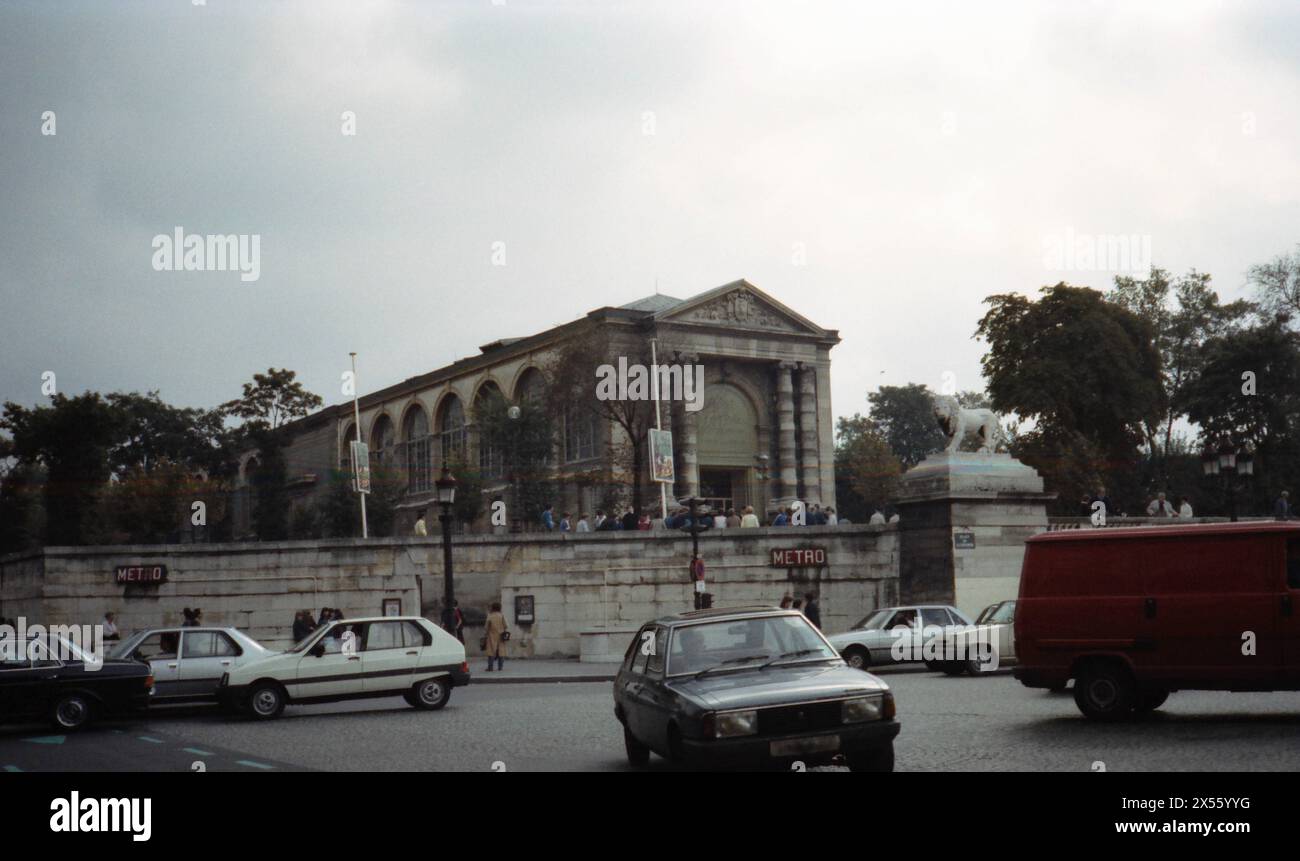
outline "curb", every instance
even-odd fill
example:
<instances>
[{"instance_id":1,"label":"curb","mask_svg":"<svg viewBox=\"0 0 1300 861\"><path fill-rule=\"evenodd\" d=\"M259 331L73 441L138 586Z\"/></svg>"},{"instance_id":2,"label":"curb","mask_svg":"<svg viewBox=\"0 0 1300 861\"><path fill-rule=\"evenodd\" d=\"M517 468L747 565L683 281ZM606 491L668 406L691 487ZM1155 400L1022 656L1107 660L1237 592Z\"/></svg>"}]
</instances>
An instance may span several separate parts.
<instances>
[{"instance_id":1,"label":"curb","mask_svg":"<svg viewBox=\"0 0 1300 861\"><path fill-rule=\"evenodd\" d=\"M558 683L613 682L615 675L610 675L579 675L557 676L539 676L504 678L498 677L486 678L476 675L471 676L470 687L472 685Z\"/></svg>"}]
</instances>

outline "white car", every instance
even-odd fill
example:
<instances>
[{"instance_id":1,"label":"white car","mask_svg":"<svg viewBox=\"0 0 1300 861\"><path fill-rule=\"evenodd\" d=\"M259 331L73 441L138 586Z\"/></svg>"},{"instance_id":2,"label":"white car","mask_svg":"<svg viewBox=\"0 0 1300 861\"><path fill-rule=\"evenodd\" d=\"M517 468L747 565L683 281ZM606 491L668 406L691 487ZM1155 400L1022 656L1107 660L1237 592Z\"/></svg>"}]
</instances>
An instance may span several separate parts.
<instances>
[{"instance_id":1,"label":"white car","mask_svg":"<svg viewBox=\"0 0 1300 861\"><path fill-rule=\"evenodd\" d=\"M951 653L963 659L945 663L942 668L948 675L960 675L965 672L976 675L993 670L1009 661L1015 662L1015 651L1014 624L1016 600L1007 600L987 606L977 618L974 628L956 632L948 637L954 644ZM993 658L990 647L996 647L996 663Z\"/></svg>"},{"instance_id":2,"label":"white car","mask_svg":"<svg viewBox=\"0 0 1300 861\"><path fill-rule=\"evenodd\" d=\"M148 663L155 679L155 685L151 703L178 703L215 699L222 675L234 668L276 654L234 627L175 627L147 629L135 632L111 647L107 653L109 658L138 660Z\"/></svg>"},{"instance_id":3,"label":"white car","mask_svg":"<svg viewBox=\"0 0 1300 861\"><path fill-rule=\"evenodd\" d=\"M331 702L349 699L403 695L411 706L422 709L440 709L447 703L453 687L469 684L470 675L463 643L422 617L379 617L331 621L282 653L232 669L221 680L218 698L229 707L244 710L258 720L279 717L286 704Z\"/></svg>"},{"instance_id":4,"label":"white car","mask_svg":"<svg viewBox=\"0 0 1300 861\"><path fill-rule=\"evenodd\" d=\"M903 661L895 660L894 647L903 632L908 629L932 637L923 633L958 625L971 625L969 618L951 605L919 605L888 607L876 610L860 621L848 631L826 637L849 665L859 669L866 669L874 665L890 665L907 661L923 660L923 650L918 642L911 648L911 637Z\"/></svg>"}]
</instances>

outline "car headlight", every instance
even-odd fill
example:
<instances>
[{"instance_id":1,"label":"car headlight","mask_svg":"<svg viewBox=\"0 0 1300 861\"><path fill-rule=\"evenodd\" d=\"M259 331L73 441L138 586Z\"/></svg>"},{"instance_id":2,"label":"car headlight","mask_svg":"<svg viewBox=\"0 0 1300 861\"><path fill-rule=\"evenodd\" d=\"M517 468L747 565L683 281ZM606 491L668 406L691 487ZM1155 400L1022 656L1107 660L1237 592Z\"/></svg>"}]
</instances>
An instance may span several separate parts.
<instances>
[{"instance_id":1,"label":"car headlight","mask_svg":"<svg viewBox=\"0 0 1300 861\"><path fill-rule=\"evenodd\" d=\"M757 710L752 710L721 713L716 716L714 727L714 737L723 738L753 735L757 733Z\"/></svg>"},{"instance_id":2,"label":"car headlight","mask_svg":"<svg viewBox=\"0 0 1300 861\"><path fill-rule=\"evenodd\" d=\"M885 715L884 699L883 695L878 694L870 696L850 699L842 701L842 724L879 720Z\"/></svg>"}]
</instances>

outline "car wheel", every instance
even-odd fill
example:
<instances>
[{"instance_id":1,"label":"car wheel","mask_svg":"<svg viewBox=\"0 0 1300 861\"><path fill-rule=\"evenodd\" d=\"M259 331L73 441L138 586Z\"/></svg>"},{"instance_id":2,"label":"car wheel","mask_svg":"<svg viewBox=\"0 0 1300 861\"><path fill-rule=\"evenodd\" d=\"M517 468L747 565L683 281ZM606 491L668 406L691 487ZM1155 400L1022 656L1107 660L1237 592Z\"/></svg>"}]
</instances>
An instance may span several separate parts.
<instances>
[{"instance_id":1,"label":"car wheel","mask_svg":"<svg viewBox=\"0 0 1300 861\"><path fill-rule=\"evenodd\" d=\"M952 676L957 676L964 675L967 671L967 666L966 662L952 661L954 662L943 662L939 667L945 675Z\"/></svg>"},{"instance_id":2,"label":"car wheel","mask_svg":"<svg viewBox=\"0 0 1300 861\"><path fill-rule=\"evenodd\" d=\"M1154 690L1152 691L1145 691L1138 695L1133 708L1136 713L1144 713L1153 711L1161 706L1168 698L1170 692L1163 690Z\"/></svg>"},{"instance_id":3,"label":"car wheel","mask_svg":"<svg viewBox=\"0 0 1300 861\"><path fill-rule=\"evenodd\" d=\"M637 767L643 767L648 764L651 752L649 748L636 739L625 725L623 731L626 754L630 765Z\"/></svg>"},{"instance_id":4,"label":"car wheel","mask_svg":"<svg viewBox=\"0 0 1300 861\"><path fill-rule=\"evenodd\" d=\"M286 696L284 690L278 683L266 682L255 686L249 693L248 706L249 713L258 720L267 720L276 718L280 716L286 704Z\"/></svg>"},{"instance_id":5,"label":"car wheel","mask_svg":"<svg viewBox=\"0 0 1300 861\"><path fill-rule=\"evenodd\" d=\"M436 677L419 682L412 688L408 700L415 708L427 710L435 710L443 708L449 700L452 688L445 677Z\"/></svg>"},{"instance_id":6,"label":"car wheel","mask_svg":"<svg viewBox=\"0 0 1300 861\"><path fill-rule=\"evenodd\" d=\"M1076 704L1082 713L1090 719L1102 721L1123 720L1131 715L1136 698L1136 687L1130 674L1122 666L1108 662L1098 662L1087 665L1076 681L1074 692Z\"/></svg>"},{"instance_id":7,"label":"car wheel","mask_svg":"<svg viewBox=\"0 0 1300 861\"><path fill-rule=\"evenodd\" d=\"M928 671L929 670L935 672L941 671L943 668L942 662L933 660L927 660L923 662Z\"/></svg>"},{"instance_id":8,"label":"car wheel","mask_svg":"<svg viewBox=\"0 0 1300 861\"><path fill-rule=\"evenodd\" d=\"M866 670L871 665L870 656L868 650L859 646L853 646L844 650L842 656L849 666L856 669Z\"/></svg>"},{"instance_id":9,"label":"car wheel","mask_svg":"<svg viewBox=\"0 0 1300 861\"><path fill-rule=\"evenodd\" d=\"M851 754L846 757L847 764L851 772L868 772L877 773L892 772L894 768L894 749L892 742L885 745Z\"/></svg>"},{"instance_id":10,"label":"car wheel","mask_svg":"<svg viewBox=\"0 0 1300 861\"><path fill-rule=\"evenodd\" d=\"M80 694L72 693L64 695L57 700L51 710L51 719L55 726L66 731L75 731L85 726L91 718L91 706L86 697Z\"/></svg>"}]
</instances>

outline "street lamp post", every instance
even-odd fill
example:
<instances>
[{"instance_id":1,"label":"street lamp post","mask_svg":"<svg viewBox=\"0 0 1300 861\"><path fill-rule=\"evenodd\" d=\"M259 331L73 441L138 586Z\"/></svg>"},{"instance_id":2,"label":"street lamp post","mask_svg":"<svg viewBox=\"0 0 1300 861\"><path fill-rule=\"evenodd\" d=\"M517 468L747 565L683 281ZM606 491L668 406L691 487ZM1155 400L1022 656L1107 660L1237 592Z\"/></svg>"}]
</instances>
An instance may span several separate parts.
<instances>
[{"instance_id":1,"label":"street lamp post","mask_svg":"<svg viewBox=\"0 0 1300 861\"><path fill-rule=\"evenodd\" d=\"M438 503L442 509L439 519L442 527L444 563L444 595L443 626L449 632L454 633L454 590L451 533L452 514L451 509L454 501L457 482L450 472L449 468L444 463L440 477L435 483Z\"/></svg>"},{"instance_id":2,"label":"street lamp post","mask_svg":"<svg viewBox=\"0 0 1300 861\"><path fill-rule=\"evenodd\" d=\"M1236 479L1239 475L1248 482L1253 475L1253 449L1248 442L1238 448L1228 436L1222 436L1217 443L1208 441L1201 455L1204 474L1210 477L1219 477L1225 494L1231 523L1237 521L1236 498Z\"/></svg>"},{"instance_id":3,"label":"street lamp post","mask_svg":"<svg viewBox=\"0 0 1300 861\"><path fill-rule=\"evenodd\" d=\"M690 516L690 522L688 530L692 537L692 561L690 567L692 586L694 593L694 610L704 609L704 597L696 583L701 582L700 573L703 565L699 552L699 535L702 530L699 521L699 505L701 500L693 496L687 500Z\"/></svg>"}]
</instances>

